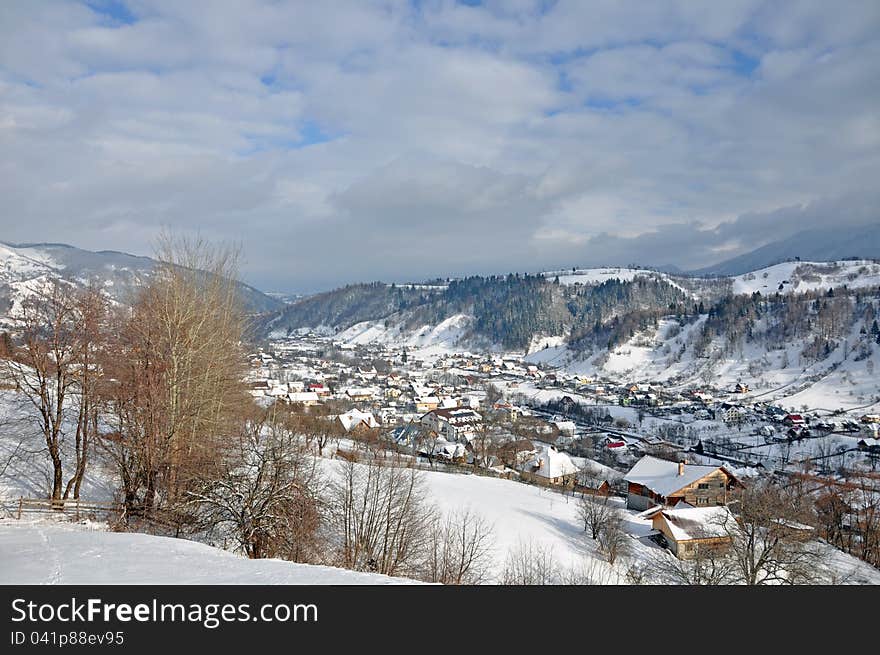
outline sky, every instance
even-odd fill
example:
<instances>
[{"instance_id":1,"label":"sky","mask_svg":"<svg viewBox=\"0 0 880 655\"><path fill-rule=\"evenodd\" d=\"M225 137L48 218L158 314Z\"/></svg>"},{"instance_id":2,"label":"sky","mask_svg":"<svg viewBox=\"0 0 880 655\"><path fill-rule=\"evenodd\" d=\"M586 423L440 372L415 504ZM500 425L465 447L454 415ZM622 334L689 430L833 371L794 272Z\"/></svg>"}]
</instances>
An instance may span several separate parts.
<instances>
[{"instance_id":1,"label":"sky","mask_svg":"<svg viewBox=\"0 0 880 655\"><path fill-rule=\"evenodd\" d=\"M878 222L880 153L880 2L540 0L475 1L417 0L298 2L259 0L92 0L88 1L11 0L0 3L0 241L62 242L93 250L114 249L148 256L163 229L242 247L242 279L266 291L309 292L357 281L399 281L589 265L706 266L807 229Z\"/></svg>"}]
</instances>

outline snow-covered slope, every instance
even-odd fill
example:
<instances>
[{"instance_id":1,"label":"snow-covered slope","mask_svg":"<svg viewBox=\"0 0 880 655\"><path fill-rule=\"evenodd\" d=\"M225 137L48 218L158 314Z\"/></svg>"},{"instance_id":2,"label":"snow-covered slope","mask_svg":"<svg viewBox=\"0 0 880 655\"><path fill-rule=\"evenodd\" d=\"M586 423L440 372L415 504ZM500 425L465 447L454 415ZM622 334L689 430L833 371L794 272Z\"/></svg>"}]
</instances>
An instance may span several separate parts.
<instances>
[{"instance_id":1,"label":"snow-covered slope","mask_svg":"<svg viewBox=\"0 0 880 655\"><path fill-rule=\"evenodd\" d=\"M761 343L744 343L739 349L729 350L724 337L715 337L702 354L697 354L697 345L707 318L705 314L695 321L682 326L673 317L661 319L656 328L637 334L619 346L587 352L575 352L564 344L537 351L526 357L527 361L547 364L573 373L622 381L646 381L665 382L673 388L708 385L718 388L731 388L741 380L749 384L750 392L740 397L769 402L780 402L787 407L807 406L829 410L880 407L880 347L870 334L861 334L861 324L856 324L826 356L815 360L803 357L803 352L812 337L790 339L782 349L769 350Z\"/></svg>"},{"instance_id":2,"label":"snow-covered slope","mask_svg":"<svg viewBox=\"0 0 880 655\"><path fill-rule=\"evenodd\" d=\"M880 264L866 260L832 262L786 262L745 274L733 277L733 294L751 294L757 291L764 295L775 293L799 293L844 286L852 288L880 287Z\"/></svg>"},{"instance_id":3,"label":"snow-covered slope","mask_svg":"<svg viewBox=\"0 0 880 655\"><path fill-rule=\"evenodd\" d=\"M543 272L544 277L554 279L558 277L560 284L598 285L610 280L631 281L637 278L645 278L662 280L688 293L695 286L718 284L729 280L733 283L729 291L734 294L751 294L756 291L764 295L775 293L797 293L843 286L854 288L874 287L880 285L880 263L869 260L842 260L825 262L795 261L785 262L731 277L706 277L677 275L646 269L615 267L573 269Z\"/></svg>"},{"instance_id":4,"label":"snow-covered slope","mask_svg":"<svg viewBox=\"0 0 880 655\"><path fill-rule=\"evenodd\" d=\"M254 584L363 585L414 584L412 580L350 571L331 567L300 564L279 560L250 560L220 549L191 541L134 533L108 532L88 524L20 521L7 519L0 522L0 584L15 585L58 584L138 585L155 584Z\"/></svg>"},{"instance_id":5,"label":"snow-covered slope","mask_svg":"<svg viewBox=\"0 0 880 655\"><path fill-rule=\"evenodd\" d=\"M111 299L122 303L130 302L138 288L152 275L156 263L153 259L112 251L93 252L61 244L31 244L17 245L0 242L0 320L9 315L26 296L48 284L51 279L64 279L76 285L84 285L96 280ZM282 302L246 285L240 284L242 298L250 311L261 312L278 309L283 306Z\"/></svg>"},{"instance_id":6,"label":"snow-covered slope","mask_svg":"<svg viewBox=\"0 0 880 655\"><path fill-rule=\"evenodd\" d=\"M543 272L544 276L551 279L558 277L560 284L571 285L579 284L586 285L597 285L613 279L624 281L631 281L639 277L662 280L681 290L686 291L672 275L648 269L640 269L621 267L595 268L573 269Z\"/></svg>"},{"instance_id":7,"label":"snow-covered slope","mask_svg":"<svg viewBox=\"0 0 880 655\"><path fill-rule=\"evenodd\" d=\"M465 314L455 314L435 325L424 325L413 328L405 327L404 320L399 317L397 321L367 321L359 323L335 335L335 340L341 343L352 345L379 344L407 347L417 358L427 358L444 353L488 350L493 351L500 350L500 346L486 343L482 340L475 338L472 329L473 317Z\"/></svg>"}]
</instances>

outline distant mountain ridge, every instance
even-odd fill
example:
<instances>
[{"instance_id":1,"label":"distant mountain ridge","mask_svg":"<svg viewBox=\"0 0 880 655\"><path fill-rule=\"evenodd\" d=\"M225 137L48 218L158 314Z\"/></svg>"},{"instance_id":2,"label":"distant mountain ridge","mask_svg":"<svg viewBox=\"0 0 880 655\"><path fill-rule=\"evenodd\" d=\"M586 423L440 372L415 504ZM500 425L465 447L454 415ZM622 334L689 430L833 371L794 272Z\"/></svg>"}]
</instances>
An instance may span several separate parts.
<instances>
[{"instance_id":1,"label":"distant mountain ridge","mask_svg":"<svg viewBox=\"0 0 880 655\"><path fill-rule=\"evenodd\" d=\"M157 262L151 258L111 250L91 251L60 243L14 243L0 242L0 315L6 315L15 302L42 280L57 276L81 284L86 284L91 280L97 280L112 298L120 302L130 302L138 287L144 284L152 274ZM283 301L273 298L246 284L238 283L243 303L250 314L257 314L280 310L284 305Z\"/></svg>"},{"instance_id":2,"label":"distant mountain ridge","mask_svg":"<svg viewBox=\"0 0 880 655\"><path fill-rule=\"evenodd\" d=\"M856 258L865 259L880 259L880 218L877 223L853 227L834 227L804 231L788 238L773 242L749 252L701 269L690 271L690 274L699 276L714 275L741 275L782 262L798 258L803 261L832 261Z\"/></svg>"},{"instance_id":3,"label":"distant mountain ridge","mask_svg":"<svg viewBox=\"0 0 880 655\"><path fill-rule=\"evenodd\" d=\"M698 315L720 309L738 297L757 295L781 304L785 296L807 293L820 294L831 288L870 289L880 288L880 263L870 260L851 260L832 262L795 261L778 264L736 276L708 277L662 273L654 270L619 267L550 271L529 275L514 274L453 279L444 285L396 285L377 282L350 286L306 297L267 317L262 334L280 336L304 329L319 329L359 343L379 342L424 345L429 342L475 350L488 347L511 350L531 350L549 343L618 343L669 315Z\"/></svg>"}]
</instances>

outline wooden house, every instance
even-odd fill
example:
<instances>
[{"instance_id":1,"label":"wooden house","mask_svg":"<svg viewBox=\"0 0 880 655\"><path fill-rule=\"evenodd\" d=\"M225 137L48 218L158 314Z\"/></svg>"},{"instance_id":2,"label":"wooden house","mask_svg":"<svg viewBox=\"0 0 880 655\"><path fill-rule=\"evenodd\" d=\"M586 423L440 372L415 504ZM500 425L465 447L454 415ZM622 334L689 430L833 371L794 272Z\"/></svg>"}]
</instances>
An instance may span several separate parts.
<instances>
[{"instance_id":1,"label":"wooden house","mask_svg":"<svg viewBox=\"0 0 880 655\"><path fill-rule=\"evenodd\" d=\"M694 559L705 549L716 551L726 550L732 541L730 529L735 520L727 506L701 507L683 507L673 509L659 508L643 517L652 519L652 528L662 534L669 549L677 558L684 560Z\"/></svg>"},{"instance_id":2,"label":"wooden house","mask_svg":"<svg viewBox=\"0 0 880 655\"><path fill-rule=\"evenodd\" d=\"M645 510L655 505L671 507L682 501L696 507L727 505L730 490L740 484L736 477L723 466L704 466L664 460L647 455L635 464L625 477L627 484L627 507L631 509Z\"/></svg>"}]
</instances>

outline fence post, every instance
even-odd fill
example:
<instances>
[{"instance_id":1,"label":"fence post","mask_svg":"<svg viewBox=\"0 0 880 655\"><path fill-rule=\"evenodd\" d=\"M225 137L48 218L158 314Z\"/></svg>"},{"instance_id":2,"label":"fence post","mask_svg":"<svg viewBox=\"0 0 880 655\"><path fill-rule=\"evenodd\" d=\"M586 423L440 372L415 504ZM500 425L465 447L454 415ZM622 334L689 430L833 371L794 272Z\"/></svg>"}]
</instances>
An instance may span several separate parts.
<instances>
[{"instance_id":1,"label":"fence post","mask_svg":"<svg viewBox=\"0 0 880 655\"><path fill-rule=\"evenodd\" d=\"M21 518L23 503L23 497L20 496L19 501L17 517L17 520L20 520Z\"/></svg>"},{"instance_id":2,"label":"fence post","mask_svg":"<svg viewBox=\"0 0 880 655\"><path fill-rule=\"evenodd\" d=\"M80 502L79 498L76 498L75 501L75 520L79 521L80 517Z\"/></svg>"}]
</instances>

